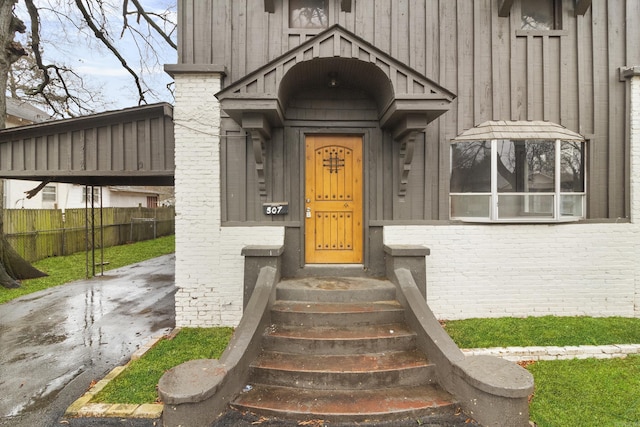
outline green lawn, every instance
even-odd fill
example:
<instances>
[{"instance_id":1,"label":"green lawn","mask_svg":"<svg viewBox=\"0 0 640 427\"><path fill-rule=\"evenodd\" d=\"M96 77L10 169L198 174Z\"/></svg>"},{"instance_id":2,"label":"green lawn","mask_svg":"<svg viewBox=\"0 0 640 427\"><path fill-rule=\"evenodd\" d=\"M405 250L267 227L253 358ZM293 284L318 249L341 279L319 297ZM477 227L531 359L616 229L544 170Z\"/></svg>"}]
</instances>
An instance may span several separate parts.
<instances>
[{"instance_id":1,"label":"green lawn","mask_svg":"<svg viewBox=\"0 0 640 427\"><path fill-rule=\"evenodd\" d=\"M123 403L141 404L155 402L157 398L156 386L160 378L165 371L186 361L205 358L219 358L226 346L233 332L232 328L205 328L197 329L187 328L183 329L172 339L163 339L140 359L131 362L128 368L113 380L93 398L92 402Z\"/></svg>"},{"instance_id":2,"label":"green lawn","mask_svg":"<svg viewBox=\"0 0 640 427\"><path fill-rule=\"evenodd\" d=\"M0 304L25 295L86 277L86 264L85 251L67 256L45 258L32 264L37 268L49 275L47 277L22 281L22 287L15 289L7 289L0 286ZM155 239L124 245L104 248L104 261L109 263L105 266L105 270L113 269L170 253L175 252L175 236L167 236Z\"/></svg>"},{"instance_id":3,"label":"green lawn","mask_svg":"<svg viewBox=\"0 0 640 427\"><path fill-rule=\"evenodd\" d=\"M540 361L526 367L534 376L535 392L530 404L530 418L540 427L605 427L640 426L640 356L633 356L625 359ZM443 322L446 330L461 348L503 347L512 346L561 346L627 344L640 343L640 319L613 317L605 318L544 316L546 317L475 319Z\"/></svg>"},{"instance_id":4,"label":"green lawn","mask_svg":"<svg viewBox=\"0 0 640 427\"><path fill-rule=\"evenodd\" d=\"M478 319L471 319L443 322L446 330L460 348L476 348L518 346L567 346L590 345L629 344L640 343L640 318L609 317L605 318L581 317L562 317L547 316L543 317Z\"/></svg>"},{"instance_id":5,"label":"green lawn","mask_svg":"<svg viewBox=\"0 0 640 427\"><path fill-rule=\"evenodd\" d=\"M640 426L640 356L630 356L625 359L610 359L606 360L594 359L538 362L528 366L528 370L533 374L535 382L535 393L530 405L530 418L537 423L538 427L621 427Z\"/></svg>"}]
</instances>

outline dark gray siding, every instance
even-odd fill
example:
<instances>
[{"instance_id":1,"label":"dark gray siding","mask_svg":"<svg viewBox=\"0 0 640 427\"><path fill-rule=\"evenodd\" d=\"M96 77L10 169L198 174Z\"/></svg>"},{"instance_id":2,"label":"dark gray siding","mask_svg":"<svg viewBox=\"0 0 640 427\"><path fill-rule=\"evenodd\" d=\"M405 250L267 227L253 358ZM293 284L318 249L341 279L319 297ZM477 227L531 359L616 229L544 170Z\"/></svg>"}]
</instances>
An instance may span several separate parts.
<instances>
[{"instance_id":1,"label":"dark gray siding","mask_svg":"<svg viewBox=\"0 0 640 427\"><path fill-rule=\"evenodd\" d=\"M71 119L62 120L6 129L0 132L0 168L3 178L46 180L93 185L173 185L174 164L174 137L172 115L172 107L168 104L155 104Z\"/></svg>"},{"instance_id":2,"label":"dark gray siding","mask_svg":"<svg viewBox=\"0 0 640 427\"><path fill-rule=\"evenodd\" d=\"M352 13L340 12L338 0L331 3L330 25L339 24L458 95L450 111L429 126L418 146L411 172L407 197L402 202L389 187L396 185L397 149L389 137L379 139L370 147L368 162L377 168L368 179L369 214L372 221L408 220L413 221L448 219L449 141L463 130L488 120L550 120L580 133L589 139L588 180L588 214L590 218L615 218L628 216L628 145L626 133L627 83L619 79L619 67L640 65L640 0L595 0L584 16L574 16L574 0L563 0L562 30L547 32L524 32L520 30L520 0L515 0L509 17L498 17L499 0L352 0ZM318 31L289 30L283 12L288 0L275 1L275 13L265 13L263 0L182 0L180 10L181 26L179 60L182 64L216 64L226 66L229 72L226 83L231 83L302 43ZM301 190L293 181L294 170L299 174L300 146L290 147L291 129L277 131L268 154L270 199L283 198L292 203ZM258 211L249 212L261 203L252 177L256 170L248 164L244 180L237 177L246 187L246 200L240 203L241 194L233 193L234 203L227 199L227 220L262 220ZM241 184L223 175L227 193ZM315 108L316 119L331 120L325 108ZM297 119L308 120L311 112L300 108ZM354 100L346 107L354 112L359 102ZM250 152L245 152L247 163L252 163ZM281 196L272 191L286 191Z\"/></svg>"}]
</instances>

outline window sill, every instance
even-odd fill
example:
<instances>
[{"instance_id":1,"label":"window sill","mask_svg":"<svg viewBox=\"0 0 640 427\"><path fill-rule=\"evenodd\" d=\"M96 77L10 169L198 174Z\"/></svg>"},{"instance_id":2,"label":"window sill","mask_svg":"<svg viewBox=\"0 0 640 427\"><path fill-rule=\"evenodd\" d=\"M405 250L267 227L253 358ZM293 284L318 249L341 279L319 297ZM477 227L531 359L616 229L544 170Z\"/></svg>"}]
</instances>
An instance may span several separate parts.
<instances>
[{"instance_id":1,"label":"window sill","mask_svg":"<svg viewBox=\"0 0 640 427\"><path fill-rule=\"evenodd\" d=\"M568 36L568 30L515 30L516 37L557 37Z\"/></svg>"},{"instance_id":2,"label":"window sill","mask_svg":"<svg viewBox=\"0 0 640 427\"><path fill-rule=\"evenodd\" d=\"M510 225L519 224L527 225L536 224L558 224L579 222L584 220L584 218L576 217L564 217L559 219L545 218L525 218L503 219L493 220L486 218L463 218L457 217L450 220L466 223L489 224L512 224Z\"/></svg>"},{"instance_id":3,"label":"window sill","mask_svg":"<svg viewBox=\"0 0 640 427\"><path fill-rule=\"evenodd\" d=\"M289 28L285 31L287 35L293 35L310 36L314 36L326 30L328 28Z\"/></svg>"}]
</instances>

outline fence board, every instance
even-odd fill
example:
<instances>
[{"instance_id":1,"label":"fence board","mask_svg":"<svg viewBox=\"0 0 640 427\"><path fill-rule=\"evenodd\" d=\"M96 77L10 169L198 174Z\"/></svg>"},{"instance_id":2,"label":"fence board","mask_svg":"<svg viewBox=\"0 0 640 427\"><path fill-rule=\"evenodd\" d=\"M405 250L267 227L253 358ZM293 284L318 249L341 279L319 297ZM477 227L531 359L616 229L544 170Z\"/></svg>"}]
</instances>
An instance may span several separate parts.
<instances>
[{"instance_id":1,"label":"fence board","mask_svg":"<svg viewBox=\"0 0 640 427\"><path fill-rule=\"evenodd\" d=\"M14 249L29 262L49 257L65 255L93 248L90 243L94 242L95 248L107 247L174 234L175 230L174 218L176 213L173 207L148 208L103 208L101 214L99 209L67 209L64 213L60 210L32 209L3 209L5 236ZM92 239L91 228L92 220L95 227L95 234ZM87 233L87 220L89 229Z\"/></svg>"}]
</instances>

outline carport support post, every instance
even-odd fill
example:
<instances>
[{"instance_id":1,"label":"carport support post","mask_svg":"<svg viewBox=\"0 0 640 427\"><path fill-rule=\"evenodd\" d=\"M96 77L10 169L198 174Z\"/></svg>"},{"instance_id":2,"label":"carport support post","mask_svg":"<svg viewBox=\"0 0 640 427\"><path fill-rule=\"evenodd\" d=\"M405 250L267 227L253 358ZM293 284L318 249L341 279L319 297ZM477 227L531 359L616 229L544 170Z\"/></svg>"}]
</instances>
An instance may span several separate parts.
<instances>
[{"instance_id":1,"label":"carport support post","mask_svg":"<svg viewBox=\"0 0 640 427\"><path fill-rule=\"evenodd\" d=\"M254 290L261 268L267 266L275 268L278 276L279 276L281 271L282 257L284 246L256 245L243 247L241 253L244 258L244 283L243 306L244 311ZM276 276L276 282L280 280Z\"/></svg>"},{"instance_id":2,"label":"carport support post","mask_svg":"<svg viewBox=\"0 0 640 427\"><path fill-rule=\"evenodd\" d=\"M418 288L425 299L427 298L426 285L426 258L430 253L430 249L420 245L384 245L386 273L389 279L396 282L394 278L395 270L400 268L404 268L410 271Z\"/></svg>"}]
</instances>

